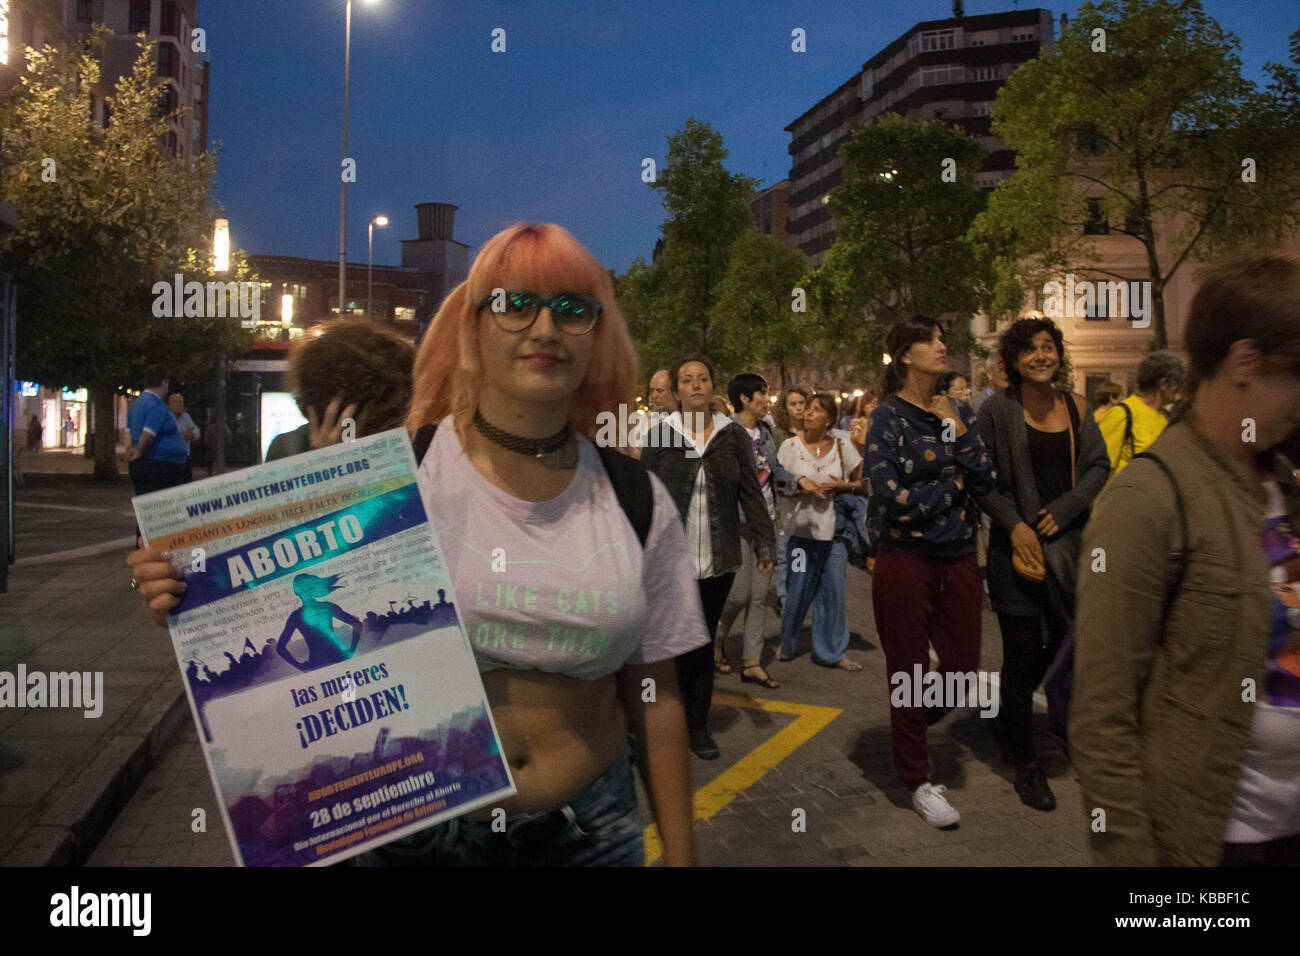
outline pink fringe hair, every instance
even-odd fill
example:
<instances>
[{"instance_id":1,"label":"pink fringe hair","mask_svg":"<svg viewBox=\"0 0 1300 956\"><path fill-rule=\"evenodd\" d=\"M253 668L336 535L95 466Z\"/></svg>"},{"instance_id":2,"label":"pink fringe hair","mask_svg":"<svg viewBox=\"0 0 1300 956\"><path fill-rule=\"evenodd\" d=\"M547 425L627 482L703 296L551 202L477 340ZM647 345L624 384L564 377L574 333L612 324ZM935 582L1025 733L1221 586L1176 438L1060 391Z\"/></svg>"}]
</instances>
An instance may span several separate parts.
<instances>
[{"instance_id":1,"label":"pink fringe hair","mask_svg":"<svg viewBox=\"0 0 1300 956\"><path fill-rule=\"evenodd\" d=\"M516 223L487 241L476 257L466 280L458 285L443 302L420 343L414 365L412 402L406 425L413 435L422 425L438 423L449 413L462 443L476 407L482 380L478 331L478 305L496 288L514 288L546 293L566 292L590 295L602 302L602 316L591 333L595 340L586 377L571 397L569 421L574 430L594 440L597 430L597 415L603 411L618 413L620 403L631 407L640 373L638 357L615 298L609 273L568 231L557 225Z\"/></svg>"}]
</instances>

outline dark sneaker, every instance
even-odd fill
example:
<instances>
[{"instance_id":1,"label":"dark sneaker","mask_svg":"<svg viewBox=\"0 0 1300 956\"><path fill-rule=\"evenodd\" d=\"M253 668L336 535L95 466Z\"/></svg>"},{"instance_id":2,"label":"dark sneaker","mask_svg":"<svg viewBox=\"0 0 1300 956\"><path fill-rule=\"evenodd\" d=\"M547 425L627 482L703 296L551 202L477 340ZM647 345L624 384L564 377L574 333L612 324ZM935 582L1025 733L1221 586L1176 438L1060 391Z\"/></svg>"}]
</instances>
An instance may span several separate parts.
<instances>
[{"instance_id":1,"label":"dark sneaker","mask_svg":"<svg viewBox=\"0 0 1300 956\"><path fill-rule=\"evenodd\" d=\"M689 746L693 753L702 759L709 760L717 759L720 755L720 751L712 737L705 731L689 731Z\"/></svg>"},{"instance_id":2,"label":"dark sneaker","mask_svg":"<svg viewBox=\"0 0 1300 956\"><path fill-rule=\"evenodd\" d=\"M1048 785L1045 774L1040 766L1035 762L1019 767L1015 776L1014 787L1022 803L1037 810L1050 811L1056 808L1056 800Z\"/></svg>"}]
</instances>

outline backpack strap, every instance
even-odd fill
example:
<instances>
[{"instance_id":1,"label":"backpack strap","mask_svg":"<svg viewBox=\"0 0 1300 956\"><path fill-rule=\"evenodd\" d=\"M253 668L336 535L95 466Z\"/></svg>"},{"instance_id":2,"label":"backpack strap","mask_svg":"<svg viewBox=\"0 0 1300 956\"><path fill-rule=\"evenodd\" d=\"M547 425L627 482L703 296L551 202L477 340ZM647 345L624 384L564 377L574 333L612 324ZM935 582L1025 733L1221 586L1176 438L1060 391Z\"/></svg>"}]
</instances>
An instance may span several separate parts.
<instances>
[{"instance_id":1,"label":"backpack strap","mask_svg":"<svg viewBox=\"0 0 1300 956\"><path fill-rule=\"evenodd\" d=\"M618 502L632 526L643 549L646 545L653 517L653 491L647 470L637 461L613 448L598 447L598 453L615 492ZM421 463L427 453L437 428L434 423L419 428L412 443L417 463Z\"/></svg>"},{"instance_id":2,"label":"backpack strap","mask_svg":"<svg viewBox=\"0 0 1300 956\"><path fill-rule=\"evenodd\" d=\"M1126 404L1121 401L1120 406L1124 411L1126 419L1125 431L1123 440L1121 444L1121 450L1124 444L1128 444L1130 451L1130 458L1136 457L1135 452L1135 442L1133 428L1134 421L1131 408Z\"/></svg>"},{"instance_id":3,"label":"backpack strap","mask_svg":"<svg viewBox=\"0 0 1300 956\"><path fill-rule=\"evenodd\" d=\"M418 466L422 462L428 450L437 428L437 424L429 424L420 427L412 441L412 446Z\"/></svg>"},{"instance_id":4,"label":"backpack strap","mask_svg":"<svg viewBox=\"0 0 1300 956\"><path fill-rule=\"evenodd\" d=\"M620 452L615 448L598 446L597 450L613 487L619 504L632 526L643 549L646 545L653 517L653 491L648 470L638 461Z\"/></svg>"},{"instance_id":5,"label":"backpack strap","mask_svg":"<svg viewBox=\"0 0 1300 956\"><path fill-rule=\"evenodd\" d=\"M1173 570L1166 590L1165 601L1161 616L1160 640L1163 645L1166 624L1174 601L1181 589L1187 566L1190 542L1185 509L1178 483L1172 471L1163 459L1148 450L1133 457L1149 459L1162 471L1172 486L1175 504L1181 536L1181 546L1176 552L1171 551L1170 565Z\"/></svg>"}]
</instances>

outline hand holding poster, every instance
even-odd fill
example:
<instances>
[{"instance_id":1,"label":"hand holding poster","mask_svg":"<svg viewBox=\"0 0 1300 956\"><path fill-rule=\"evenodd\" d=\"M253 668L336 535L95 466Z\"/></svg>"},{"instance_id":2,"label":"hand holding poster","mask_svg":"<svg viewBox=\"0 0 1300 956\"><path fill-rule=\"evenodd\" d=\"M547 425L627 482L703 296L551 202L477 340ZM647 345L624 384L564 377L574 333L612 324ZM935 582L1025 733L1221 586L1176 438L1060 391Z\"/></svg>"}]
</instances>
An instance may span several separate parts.
<instances>
[{"instance_id":1,"label":"hand holding poster","mask_svg":"<svg viewBox=\"0 0 1300 956\"><path fill-rule=\"evenodd\" d=\"M188 587L170 622L170 631L236 859L242 865L329 864L515 793L447 573L417 489L414 458L405 432L396 430L133 499L148 546L172 551Z\"/></svg>"}]
</instances>

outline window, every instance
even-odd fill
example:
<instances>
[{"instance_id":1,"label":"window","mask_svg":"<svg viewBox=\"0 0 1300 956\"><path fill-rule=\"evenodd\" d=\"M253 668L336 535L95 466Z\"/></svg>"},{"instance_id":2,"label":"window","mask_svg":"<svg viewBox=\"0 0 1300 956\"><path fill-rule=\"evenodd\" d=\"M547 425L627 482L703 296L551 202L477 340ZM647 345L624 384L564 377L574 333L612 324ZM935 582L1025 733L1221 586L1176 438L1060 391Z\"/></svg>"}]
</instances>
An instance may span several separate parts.
<instances>
[{"instance_id":1,"label":"window","mask_svg":"<svg viewBox=\"0 0 1300 956\"><path fill-rule=\"evenodd\" d=\"M159 45L158 58L158 75L164 77L173 77L175 74L176 62L176 52L174 46L168 42L164 42Z\"/></svg>"},{"instance_id":2,"label":"window","mask_svg":"<svg viewBox=\"0 0 1300 956\"><path fill-rule=\"evenodd\" d=\"M76 19L78 24L88 24L92 23L93 17L93 9L92 0L77 0L76 9Z\"/></svg>"},{"instance_id":3,"label":"window","mask_svg":"<svg viewBox=\"0 0 1300 956\"><path fill-rule=\"evenodd\" d=\"M940 50L954 49L957 45L956 30L952 29L947 30L927 31L914 36L909 43L909 51L912 56L919 52L928 52Z\"/></svg>"},{"instance_id":4,"label":"window","mask_svg":"<svg viewBox=\"0 0 1300 956\"><path fill-rule=\"evenodd\" d=\"M957 65L947 65L935 67L924 67L920 72L920 86L933 86L960 83L964 81L965 77L964 67Z\"/></svg>"},{"instance_id":5,"label":"window","mask_svg":"<svg viewBox=\"0 0 1300 956\"><path fill-rule=\"evenodd\" d=\"M159 99L160 110L164 116L170 116L176 111L178 104L178 95L176 89L170 84L165 84L160 88Z\"/></svg>"},{"instance_id":6,"label":"window","mask_svg":"<svg viewBox=\"0 0 1300 956\"><path fill-rule=\"evenodd\" d=\"M1013 33L1011 36L1011 42L1021 42L1032 41L1034 38L1034 33L1032 29L1031 30Z\"/></svg>"},{"instance_id":7,"label":"window","mask_svg":"<svg viewBox=\"0 0 1300 956\"><path fill-rule=\"evenodd\" d=\"M160 34L167 36L179 36L178 27L178 12L176 3L172 0L163 0L160 13Z\"/></svg>"},{"instance_id":8,"label":"window","mask_svg":"<svg viewBox=\"0 0 1300 956\"><path fill-rule=\"evenodd\" d=\"M1140 238L1143 231L1143 223L1141 218L1131 212L1126 216L1123 231L1128 234Z\"/></svg>"},{"instance_id":9,"label":"window","mask_svg":"<svg viewBox=\"0 0 1300 956\"><path fill-rule=\"evenodd\" d=\"M128 32L133 34L150 32L151 7L151 0L130 0L128 20Z\"/></svg>"},{"instance_id":10,"label":"window","mask_svg":"<svg viewBox=\"0 0 1300 956\"><path fill-rule=\"evenodd\" d=\"M1076 146L1081 153L1087 155L1095 155L1102 152L1102 145L1101 138L1095 129L1080 129L1076 135Z\"/></svg>"},{"instance_id":11,"label":"window","mask_svg":"<svg viewBox=\"0 0 1300 956\"><path fill-rule=\"evenodd\" d=\"M415 322L415 308L398 306L394 310L394 319L398 322Z\"/></svg>"},{"instance_id":12,"label":"window","mask_svg":"<svg viewBox=\"0 0 1300 956\"><path fill-rule=\"evenodd\" d=\"M999 66L992 66L973 68L971 78L974 81L985 81L998 79L999 75Z\"/></svg>"},{"instance_id":13,"label":"window","mask_svg":"<svg viewBox=\"0 0 1300 956\"><path fill-rule=\"evenodd\" d=\"M1087 200L1088 218L1084 224L1084 235L1104 235L1109 233L1109 228L1103 212L1101 198L1091 198Z\"/></svg>"},{"instance_id":14,"label":"window","mask_svg":"<svg viewBox=\"0 0 1300 956\"><path fill-rule=\"evenodd\" d=\"M822 149L829 148L832 139L831 134L827 134L822 137L821 142Z\"/></svg>"}]
</instances>

